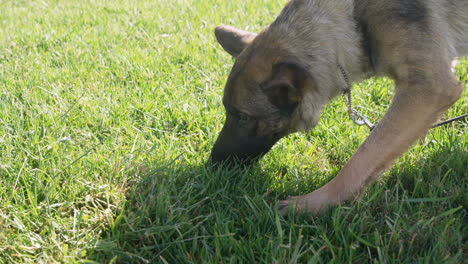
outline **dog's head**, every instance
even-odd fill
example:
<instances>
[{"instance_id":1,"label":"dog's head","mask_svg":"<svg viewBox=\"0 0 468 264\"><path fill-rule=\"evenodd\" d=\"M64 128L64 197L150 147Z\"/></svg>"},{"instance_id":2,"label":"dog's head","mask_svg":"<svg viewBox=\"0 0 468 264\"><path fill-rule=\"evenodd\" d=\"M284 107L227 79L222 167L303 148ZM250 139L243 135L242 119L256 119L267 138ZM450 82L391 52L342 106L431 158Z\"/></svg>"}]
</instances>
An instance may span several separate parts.
<instances>
[{"instance_id":1,"label":"dog's head","mask_svg":"<svg viewBox=\"0 0 468 264\"><path fill-rule=\"evenodd\" d=\"M237 162L248 162L267 153L278 140L292 132L309 129L317 123L320 110L324 100L315 87L314 80L307 69L300 61L287 47L287 40L270 37L266 31L258 35L225 26L216 27L215 34L222 47L236 59L225 87L223 102L226 112L226 118L224 126L213 148L211 158L215 164L230 159ZM318 99L311 103L310 97Z\"/></svg>"}]
</instances>

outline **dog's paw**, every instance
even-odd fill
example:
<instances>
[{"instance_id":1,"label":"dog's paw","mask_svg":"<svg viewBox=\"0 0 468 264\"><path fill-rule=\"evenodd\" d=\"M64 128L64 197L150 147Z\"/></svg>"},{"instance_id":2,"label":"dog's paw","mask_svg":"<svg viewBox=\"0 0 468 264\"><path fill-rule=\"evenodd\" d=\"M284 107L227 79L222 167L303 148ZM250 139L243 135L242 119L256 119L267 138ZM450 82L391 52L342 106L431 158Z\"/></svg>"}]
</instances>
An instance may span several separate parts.
<instances>
[{"instance_id":1,"label":"dog's paw","mask_svg":"<svg viewBox=\"0 0 468 264\"><path fill-rule=\"evenodd\" d=\"M289 214L288 213L290 207L294 208L294 206L296 202L296 197L290 197L286 200L279 201L278 205L278 209L281 215L285 216Z\"/></svg>"},{"instance_id":2,"label":"dog's paw","mask_svg":"<svg viewBox=\"0 0 468 264\"><path fill-rule=\"evenodd\" d=\"M290 197L285 200L279 201L278 206L279 213L285 216L288 214L289 208L297 212L306 213L311 213L315 215L320 213L324 209L329 206L332 205L331 201L326 194L321 190L316 191L303 196L298 196Z\"/></svg>"}]
</instances>

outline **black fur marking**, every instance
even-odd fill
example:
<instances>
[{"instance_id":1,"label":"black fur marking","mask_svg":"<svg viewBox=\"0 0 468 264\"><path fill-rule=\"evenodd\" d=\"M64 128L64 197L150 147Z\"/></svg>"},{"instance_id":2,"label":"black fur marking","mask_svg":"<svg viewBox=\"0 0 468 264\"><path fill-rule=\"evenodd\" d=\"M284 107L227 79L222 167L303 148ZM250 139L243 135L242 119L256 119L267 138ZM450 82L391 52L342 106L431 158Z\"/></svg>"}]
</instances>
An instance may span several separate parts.
<instances>
[{"instance_id":1,"label":"black fur marking","mask_svg":"<svg viewBox=\"0 0 468 264\"><path fill-rule=\"evenodd\" d=\"M368 28L368 25L366 21L359 20L359 23L358 23L361 34L361 41L364 54L367 60L368 67L371 67L368 69L364 69L365 72L369 71L375 72L375 63L373 54L372 45Z\"/></svg>"},{"instance_id":2,"label":"black fur marking","mask_svg":"<svg viewBox=\"0 0 468 264\"><path fill-rule=\"evenodd\" d=\"M425 2L422 0L395 0L392 4L391 14L392 18L403 22L409 24L418 24L426 27L428 12Z\"/></svg>"}]
</instances>

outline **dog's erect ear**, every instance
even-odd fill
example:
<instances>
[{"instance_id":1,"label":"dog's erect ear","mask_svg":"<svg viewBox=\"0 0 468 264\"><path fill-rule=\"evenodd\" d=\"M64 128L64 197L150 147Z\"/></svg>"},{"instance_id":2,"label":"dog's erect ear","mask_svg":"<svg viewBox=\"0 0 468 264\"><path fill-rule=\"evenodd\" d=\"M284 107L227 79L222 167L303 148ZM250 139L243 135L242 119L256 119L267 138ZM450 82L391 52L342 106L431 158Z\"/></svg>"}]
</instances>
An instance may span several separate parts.
<instances>
[{"instance_id":1,"label":"dog's erect ear","mask_svg":"<svg viewBox=\"0 0 468 264\"><path fill-rule=\"evenodd\" d=\"M218 26L215 30L215 35L218 41L221 45L228 53L234 57L237 57L253 40L257 35L257 34L241 30L228 26Z\"/></svg>"},{"instance_id":2,"label":"dog's erect ear","mask_svg":"<svg viewBox=\"0 0 468 264\"><path fill-rule=\"evenodd\" d=\"M302 99L302 93L308 75L304 68L295 64L284 63L273 66L272 76L262 84L262 89L267 96L269 101L274 105L282 112L286 114L292 114Z\"/></svg>"}]
</instances>

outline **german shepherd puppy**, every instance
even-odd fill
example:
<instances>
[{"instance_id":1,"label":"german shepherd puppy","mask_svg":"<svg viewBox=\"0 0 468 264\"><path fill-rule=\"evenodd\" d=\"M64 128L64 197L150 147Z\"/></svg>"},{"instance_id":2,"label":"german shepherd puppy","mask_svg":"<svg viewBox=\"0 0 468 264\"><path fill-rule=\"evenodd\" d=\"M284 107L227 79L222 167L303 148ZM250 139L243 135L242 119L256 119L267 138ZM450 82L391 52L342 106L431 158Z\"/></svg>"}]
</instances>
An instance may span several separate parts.
<instances>
[{"instance_id":1,"label":"german shepherd puppy","mask_svg":"<svg viewBox=\"0 0 468 264\"><path fill-rule=\"evenodd\" d=\"M336 177L320 189L308 194L279 202L279 210L285 214L290 206L296 210L315 213L323 208L341 203L358 194L364 185L374 179L417 140L424 135L441 114L460 98L463 89L451 71L451 62L454 58L468 54L468 1L464 0L290 0L273 23L258 34L243 31L226 26L216 27L215 34L219 42L236 60L225 86L223 102L226 112L226 122L212 150L211 159L216 163L231 159L242 163L264 155L281 138L293 132L309 130L317 124L321 110L325 104L348 88L347 82L357 82L372 76L388 76L395 81L396 91L391 105L383 118Z\"/></svg>"}]
</instances>

